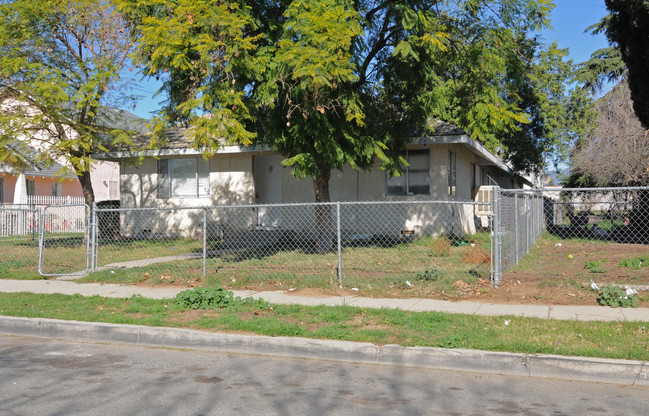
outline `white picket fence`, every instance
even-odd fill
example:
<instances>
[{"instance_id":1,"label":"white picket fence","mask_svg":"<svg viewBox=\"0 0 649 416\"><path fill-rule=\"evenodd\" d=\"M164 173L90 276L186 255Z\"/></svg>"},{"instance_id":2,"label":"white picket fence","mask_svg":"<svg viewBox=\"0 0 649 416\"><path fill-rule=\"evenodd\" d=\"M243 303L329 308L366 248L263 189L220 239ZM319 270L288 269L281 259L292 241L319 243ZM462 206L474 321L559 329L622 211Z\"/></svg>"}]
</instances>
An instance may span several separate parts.
<instances>
[{"instance_id":1,"label":"white picket fence","mask_svg":"<svg viewBox=\"0 0 649 416\"><path fill-rule=\"evenodd\" d=\"M39 205L43 206L48 205L63 205L82 204L86 203L83 197L59 196L44 196L38 195L36 196L23 196L20 204L27 205Z\"/></svg>"}]
</instances>

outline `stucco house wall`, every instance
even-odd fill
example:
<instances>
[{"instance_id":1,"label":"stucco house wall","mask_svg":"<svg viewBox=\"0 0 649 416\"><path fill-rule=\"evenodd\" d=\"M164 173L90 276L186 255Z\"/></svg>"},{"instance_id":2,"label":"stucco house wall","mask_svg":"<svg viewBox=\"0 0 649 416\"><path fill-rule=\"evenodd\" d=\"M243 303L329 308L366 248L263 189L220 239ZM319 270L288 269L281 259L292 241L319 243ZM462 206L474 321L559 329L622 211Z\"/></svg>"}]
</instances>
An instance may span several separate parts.
<instances>
[{"instance_id":1,"label":"stucco house wall","mask_svg":"<svg viewBox=\"0 0 649 416\"><path fill-rule=\"evenodd\" d=\"M342 212L342 229L344 234L353 235L360 233L399 235L404 233L427 234L453 233L460 234L471 234L475 232L475 218L472 204L474 189L483 182L485 159L460 143L429 143L410 147L416 150L427 149L429 153L429 193L418 195L387 195L386 173L380 170L378 160L370 171L357 171L348 166L341 171L332 171L330 183L331 201L349 202L364 201L410 201L399 206L387 204L344 206ZM207 212L208 233L214 235L260 227L260 208L255 205L259 191L255 183L255 159L275 155L271 152L248 150L218 153L209 160L209 195L198 197L158 197L158 160L168 158L178 159L203 158L199 154L190 152L172 152L156 157L147 157L140 163L126 157L120 160L120 194L121 208L126 209L121 216L121 234L126 235L153 234L195 237L202 233L202 207L211 207ZM262 208L278 221L270 226L304 233L315 228L315 217L313 207L292 207ZM281 196L280 203L310 203L315 200L312 179L299 180L292 176L291 168L280 166ZM449 151L456 155L456 178L455 195L449 195ZM144 212L128 208L165 208ZM194 210L178 209L188 207L199 208Z\"/></svg>"}]
</instances>

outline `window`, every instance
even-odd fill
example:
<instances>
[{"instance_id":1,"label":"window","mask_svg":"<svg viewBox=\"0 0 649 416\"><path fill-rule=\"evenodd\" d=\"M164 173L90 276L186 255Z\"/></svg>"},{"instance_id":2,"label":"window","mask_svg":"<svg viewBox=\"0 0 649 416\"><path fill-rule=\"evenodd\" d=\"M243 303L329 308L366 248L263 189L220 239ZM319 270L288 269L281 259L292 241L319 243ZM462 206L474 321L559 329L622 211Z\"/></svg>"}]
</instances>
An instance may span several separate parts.
<instances>
[{"instance_id":1,"label":"window","mask_svg":"<svg viewBox=\"0 0 649 416\"><path fill-rule=\"evenodd\" d=\"M479 172L478 170L478 166L474 163L472 163L471 176L471 198L474 199L477 193L478 189L479 188L477 184L478 180L477 180Z\"/></svg>"},{"instance_id":2,"label":"window","mask_svg":"<svg viewBox=\"0 0 649 416\"><path fill-rule=\"evenodd\" d=\"M36 186L35 184L35 180L31 179L26 179L26 188L27 196L35 196L36 192L35 191Z\"/></svg>"},{"instance_id":3,"label":"window","mask_svg":"<svg viewBox=\"0 0 649 416\"><path fill-rule=\"evenodd\" d=\"M386 181L387 195L410 195L429 194L429 150L409 150L404 157L410 165L404 168L404 172L402 176L387 177Z\"/></svg>"},{"instance_id":4,"label":"window","mask_svg":"<svg viewBox=\"0 0 649 416\"><path fill-rule=\"evenodd\" d=\"M109 181L108 183L109 199L112 200L118 200L119 198L119 182L117 181Z\"/></svg>"},{"instance_id":5,"label":"window","mask_svg":"<svg viewBox=\"0 0 649 416\"><path fill-rule=\"evenodd\" d=\"M62 188L62 184L60 183L54 182L52 183L51 184L51 196L56 197L64 196L63 195Z\"/></svg>"},{"instance_id":6,"label":"window","mask_svg":"<svg viewBox=\"0 0 649 416\"><path fill-rule=\"evenodd\" d=\"M452 196L456 196L456 155L453 151L449 151L449 155L448 186L448 195Z\"/></svg>"},{"instance_id":7,"label":"window","mask_svg":"<svg viewBox=\"0 0 649 416\"><path fill-rule=\"evenodd\" d=\"M158 161L158 198L182 197L208 197L210 192L209 185L209 165L203 158L184 158L182 159L162 159Z\"/></svg>"}]
</instances>

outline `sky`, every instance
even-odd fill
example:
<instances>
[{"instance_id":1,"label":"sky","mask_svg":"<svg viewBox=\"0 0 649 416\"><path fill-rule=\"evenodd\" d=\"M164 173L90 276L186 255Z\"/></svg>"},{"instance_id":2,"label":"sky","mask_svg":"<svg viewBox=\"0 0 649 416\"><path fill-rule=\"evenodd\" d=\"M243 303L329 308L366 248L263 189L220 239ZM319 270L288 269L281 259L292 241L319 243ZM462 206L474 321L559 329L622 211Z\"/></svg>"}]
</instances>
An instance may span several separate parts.
<instances>
[{"instance_id":1,"label":"sky","mask_svg":"<svg viewBox=\"0 0 649 416\"><path fill-rule=\"evenodd\" d=\"M552 29L542 31L541 35L546 43L550 43L556 41L561 48L569 48L569 56L576 64L588 60L591 54L597 50L609 46L604 35L593 36L584 32L586 28L596 23L607 14L604 0L555 0L556 6L552 12L551 19ZM149 118L160 106L161 97L152 98L159 86L155 81L140 81L138 88L133 92L144 97L135 106L127 109L140 117Z\"/></svg>"}]
</instances>

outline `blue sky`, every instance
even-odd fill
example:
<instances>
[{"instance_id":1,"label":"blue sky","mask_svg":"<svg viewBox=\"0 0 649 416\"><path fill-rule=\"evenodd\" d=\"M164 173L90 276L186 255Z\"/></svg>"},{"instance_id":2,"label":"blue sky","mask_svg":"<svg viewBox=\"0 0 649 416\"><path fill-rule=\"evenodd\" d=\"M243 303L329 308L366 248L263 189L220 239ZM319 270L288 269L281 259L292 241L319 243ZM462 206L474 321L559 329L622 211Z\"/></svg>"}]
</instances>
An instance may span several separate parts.
<instances>
[{"instance_id":1,"label":"blue sky","mask_svg":"<svg viewBox=\"0 0 649 416\"><path fill-rule=\"evenodd\" d=\"M552 29L542 31L542 37L547 44L556 41L561 48L569 48L571 59L576 63L582 62L588 59L593 52L608 45L604 35L592 36L583 32L586 28L600 20L607 12L605 7L604 0L555 0L556 6L552 13ZM129 108L130 111L143 118L151 118L151 112L158 109L161 97L154 98L152 97L159 86L155 81L142 81L135 93L144 97L138 102L135 108Z\"/></svg>"},{"instance_id":2,"label":"blue sky","mask_svg":"<svg viewBox=\"0 0 649 416\"><path fill-rule=\"evenodd\" d=\"M552 29L541 32L546 43L557 41L561 48L569 48L571 57L575 63L583 62L588 59L593 52L608 45L606 38L603 34L596 36L584 33L586 28L596 23L608 13L603 0L555 0L556 6L552 13Z\"/></svg>"}]
</instances>

